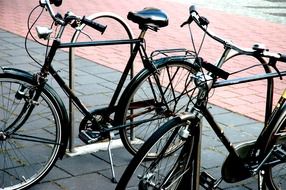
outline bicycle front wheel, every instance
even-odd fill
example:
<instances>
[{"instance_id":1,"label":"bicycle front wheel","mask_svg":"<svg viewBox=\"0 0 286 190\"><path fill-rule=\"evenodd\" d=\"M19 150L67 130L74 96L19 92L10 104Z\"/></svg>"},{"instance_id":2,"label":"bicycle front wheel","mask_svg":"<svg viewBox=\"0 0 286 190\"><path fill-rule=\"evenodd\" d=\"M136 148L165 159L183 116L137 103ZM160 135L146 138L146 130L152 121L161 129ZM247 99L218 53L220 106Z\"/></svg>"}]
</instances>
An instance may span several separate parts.
<instances>
[{"instance_id":1,"label":"bicycle front wheel","mask_svg":"<svg viewBox=\"0 0 286 190\"><path fill-rule=\"evenodd\" d=\"M144 142L164 123L168 121L170 116L174 116L178 113L187 111L194 98L196 97L194 92L195 86L193 82L193 78L195 70L190 62L182 61L169 61L157 65L157 73L151 72L146 69L137 76L136 80L132 80L126 89L122 96L121 101L119 101L119 111L116 115L117 124L131 125L120 130L120 137L125 147L131 154L135 155ZM150 152L146 158L151 159L157 157L156 153Z\"/></svg>"},{"instance_id":2,"label":"bicycle front wheel","mask_svg":"<svg viewBox=\"0 0 286 190\"><path fill-rule=\"evenodd\" d=\"M195 150L196 142L195 144L196 139L191 128L187 122L182 122L176 118L169 121L156 131L144 144L128 165L121 178L116 188L117 189L136 188L144 190L151 189L159 189L157 190L166 189L170 190L173 189L193 189L193 184L197 177L194 173L194 161L196 157ZM150 152L156 152L158 156L151 161L144 161ZM183 130L188 130L190 133L186 139L181 136ZM170 150L180 141L181 146L174 151ZM169 151L173 153L167 155L165 154Z\"/></svg>"},{"instance_id":3,"label":"bicycle front wheel","mask_svg":"<svg viewBox=\"0 0 286 190\"><path fill-rule=\"evenodd\" d=\"M279 131L272 135L271 136L269 140L269 144L267 148L268 151L270 146L271 147L275 148L274 149L271 156L270 157L269 166L266 167L265 171L265 175L267 186L271 189L278 189L276 190L286 189L286 138L285 134L286 120L286 105L284 105L284 111L281 116L282 119L277 122Z\"/></svg>"},{"instance_id":4,"label":"bicycle front wheel","mask_svg":"<svg viewBox=\"0 0 286 190\"><path fill-rule=\"evenodd\" d=\"M61 133L61 125L60 116L51 93L44 88L36 102L33 100L36 91L31 79L27 76L15 75L5 73L0 75L0 189L26 189L44 177L54 164L58 157L62 138Z\"/></svg>"}]
</instances>

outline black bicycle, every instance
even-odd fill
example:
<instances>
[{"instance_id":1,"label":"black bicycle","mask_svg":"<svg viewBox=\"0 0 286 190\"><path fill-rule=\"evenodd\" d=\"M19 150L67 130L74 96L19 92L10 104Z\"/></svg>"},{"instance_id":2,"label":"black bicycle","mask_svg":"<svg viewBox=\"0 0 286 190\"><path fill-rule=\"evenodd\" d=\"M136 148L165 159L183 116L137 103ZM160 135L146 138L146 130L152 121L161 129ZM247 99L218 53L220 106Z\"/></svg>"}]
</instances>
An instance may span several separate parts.
<instances>
[{"instance_id":1,"label":"black bicycle","mask_svg":"<svg viewBox=\"0 0 286 190\"><path fill-rule=\"evenodd\" d=\"M273 77L279 77L286 76L286 71L280 72L276 66L277 61L286 62L286 54L272 53L268 50L256 45L251 49L244 49L239 47L212 34L207 28L209 22L206 18L199 15L194 6L190 6L190 18L182 25L194 22L208 35L215 40L224 45L224 51L218 65L220 65L229 59L239 55L252 57L258 60L265 70L266 73L245 77L240 77L226 80L230 74L218 67L205 61L196 54L196 59L194 65L197 69L196 75L191 79L197 87L197 97L193 106L190 112L182 112L159 128L144 144L130 163L121 178L116 189L124 189L128 187L136 187L140 189L198 189L201 187L207 189L216 189L223 180L229 183L235 183L249 178L253 176L258 176L258 184L257 189L286 189L285 177L286 147L285 139L286 115L286 88L273 111L272 110ZM267 104L266 116L267 120L264 127L256 140L242 143L238 146L234 146L215 121L212 115L207 108L210 90L219 87L249 82L258 80L267 80ZM229 154L222 166L221 172L222 176L220 179L216 179L209 174L200 167L201 161L201 143L202 127L201 123L203 116L227 150ZM157 152L158 157L151 161L144 161L149 152ZM165 154L178 142L182 145L169 155ZM238 52L235 55L228 57L230 51Z\"/></svg>"},{"instance_id":2,"label":"black bicycle","mask_svg":"<svg viewBox=\"0 0 286 190\"><path fill-rule=\"evenodd\" d=\"M53 166L58 158L62 158L66 150L71 128L67 112L62 100L53 88L47 84L48 76L52 76L83 116L79 129L79 137L86 143L93 143L106 139L111 139L110 133L115 130L119 130L121 139L124 145L130 153L135 154L145 141L161 124L166 122L170 116L174 116L178 111L186 111L192 97L191 84L185 83L195 70L191 60L180 59L181 55L171 55L183 52L177 49L154 51L150 57L146 54L144 36L147 30L157 31L159 28L168 26L168 16L161 10L153 8L147 8L137 12L128 13L128 19L138 24L141 31L138 38L132 39L77 42L77 37L85 26L90 27L104 34L106 26L98 23L97 18L81 17L69 12L64 15L54 13L51 3L57 6L61 6L62 0L41 0L38 7L42 9L38 19L46 9L54 21L51 28L45 27L37 27L37 33L40 38L48 40L44 64L39 64L41 68L39 72L34 74L14 68L7 68L1 67L0 80L0 151L0 187L4 189L21 189L28 188L46 175ZM88 110L75 94L65 83L58 73L52 66L53 59L59 49L92 46L120 45L121 44L130 44L132 48L130 57L109 104L107 107L92 110ZM123 91L123 85L132 69L133 62L138 53L145 68L135 75ZM76 30L73 42L61 42L61 38L67 25ZM157 152L148 154L148 159L157 157ZM31 34L31 30L38 18L34 23L28 26L28 34ZM176 144L168 154L175 150L181 144ZM125 26L124 21L110 16ZM52 28L58 27L54 35ZM113 182L115 180L113 171ZM155 57L161 55L159 59Z\"/></svg>"}]
</instances>

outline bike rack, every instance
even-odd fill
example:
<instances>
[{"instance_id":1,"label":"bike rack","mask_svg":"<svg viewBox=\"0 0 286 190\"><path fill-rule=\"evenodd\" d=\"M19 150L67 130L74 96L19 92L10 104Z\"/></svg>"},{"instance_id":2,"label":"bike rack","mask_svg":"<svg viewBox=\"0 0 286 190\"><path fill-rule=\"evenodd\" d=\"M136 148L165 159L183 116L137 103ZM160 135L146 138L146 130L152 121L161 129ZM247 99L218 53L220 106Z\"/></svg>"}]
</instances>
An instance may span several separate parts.
<instances>
[{"instance_id":1,"label":"bike rack","mask_svg":"<svg viewBox=\"0 0 286 190\"><path fill-rule=\"evenodd\" d=\"M117 15L113 13L109 12L99 12L101 13L96 13L89 16L88 19L93 20L93 19L104 18L109 18L113 19L119 23L125 30L129 38L129 39L133 39L133 36L132 31L128 24L124 21L124 19ZM74 124L75 124L74 106L71 99L69 99L69 109L70 125L71 129L69 143L69 150L71 153L75 152L74 147L75 149L74 141L75 137L74 133L75 134L74 130L75 128ZM74 48L70 48L69 51L69 61L70 59L69 66L69 86L72 91L74 88L74 75L75 77L74 69L75 67L73 63L74 63L75 55ZM83 24L78 29L74 34L72 38L71 43L76 42L81 32L80 31L87 25ZM131 73L130 72L131 79L134 75L134 70L132 66ZM131 55L133 45L131 43L130 48L130 53Z\"/></svg>"},{"instance_id":2,"label":"bike rack","mask_svg":"<svg viewBox=\"0 0 286 190\"><path fill-rule=\"evenodd\" d=\"M133 36L131 28L128 25L121 17L113 13L107 12L100 12L102 13L97 13L89 16L88 19L91 20L101 18L110 18L118 22L125 30L130 40L133 39ZM74 155L78 155L80 154L76 154L75 147L74 143L75 137L75 109L71 99L69 99L69 115L70 121L69 126L71 130L70 131L69 147L69 151L71 154L75 153ZM74 86L74 78L75 74L74 72L75 64L74 66L75 53L73 48L69 48L69 87L73 92ZM111 151L111 143L112 143L114 139L113 140L114 135L113 132L110 132L110 140L107 147L106 148L108 152L110 162L112 179L110 180L114 183L116 183L116 181L113 162ZM71 41L73 44L77 40L81 30L86 26L83 23L74 34ZM132 79L134 75L134 71L133 64L130 72L130 76ZM133 48L133 44L130 44L130 55L132 52ZM84 145L81 147L87 146L89 145Z\"/></svg>"}]
</instances>

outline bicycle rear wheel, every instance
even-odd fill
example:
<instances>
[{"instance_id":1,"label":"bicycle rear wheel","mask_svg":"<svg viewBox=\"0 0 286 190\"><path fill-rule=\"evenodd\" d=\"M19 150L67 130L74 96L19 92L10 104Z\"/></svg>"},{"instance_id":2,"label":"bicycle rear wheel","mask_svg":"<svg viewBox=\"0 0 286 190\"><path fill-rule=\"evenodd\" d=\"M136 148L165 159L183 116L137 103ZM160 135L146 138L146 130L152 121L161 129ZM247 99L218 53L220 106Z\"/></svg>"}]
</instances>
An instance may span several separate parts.
<instances>
[{"instance_id":1,"label":"bicycle rear wheel","mask_svg":"<svg viewBox=\"0 0 286 190\"><path fill-rule=\"evenodd\" d=\"M267 185L270 189L278 189L276 190L286 189L286 137L285 133L286 127L286 105L285 103L283 111L280 118L277 123L277 127L274 128L278 129L278 130L272 134L268 141L268 145L265 150L270 150L270 148L274 148L274 150L271 155L269 161L270 165L266 167L265 172L265 177Z\"/></svg>"},{"instance_id":2,"label":"bicycle rear wheel","mask_svg":"<svg viewBox=\"0 0 286 190\"><path fill-rule=\"evenodd\" d=\"M31 78L25 76L3 73L5 74L0 74L0 189L26 189L38 181L45 176L54 164L58 157L62 140L60 115L57 109L56 102L54 101L53 94L44 88L37 101L32 100L36 94L35 87L32 83Z\"/></svg>"},{"instance_id":3,"label":"bicycle rear wheel","mask_svg":"<svg viewBox=\"0 0 286 190\"><path fill-rule=\"evenodd\" d=\"M190 62L182 61L169 61L157 65L157 72L153 73L146 69L138 75L140 77L135 77L128 86L124 92L118 106L120 111L116 113L115 121L118 126L123 124L130 125L129 127L123 128L119 131L121 139L125 147L131 154L135 155L144 142L164 123L168 121L170 116L174 116L178 113L188 111L188 109L192 103L192 99L196 97L194 92L195 86L193 82L193 78L195 70ZM149 152L148 159L156 158L157 154L155 153ZM156 83L155 77L157 77L160 84Z\"/></svg>"},{"instance_id":4,"label":"bicycle rear wheel","mask_svg":"<svg viewBox=\"0 0 286 190\"><path fill-rule=\"evenodd\" d=\"M116 188L119 190L127 188L136 188L145 190L150 189L193 189L193 183L197 176L194 173L194 167L193 167L196 156L194 152L196 143L194 143L196 139L192 131L192 127L188 127L188 124L175 118L165 124L155 132L153 134L144 144L131 161L122 176ZM144 161L149 154L149 152L157 152L157 158L151 161ZM190 133L188 137L184 138L180 135L182 130L187 128ZM176 148L175 151L171 151L174 147L173 145L178 143L180 141L181 146ZM170 150L172 154L165 155Z\"/></svg>"}]
</instances>

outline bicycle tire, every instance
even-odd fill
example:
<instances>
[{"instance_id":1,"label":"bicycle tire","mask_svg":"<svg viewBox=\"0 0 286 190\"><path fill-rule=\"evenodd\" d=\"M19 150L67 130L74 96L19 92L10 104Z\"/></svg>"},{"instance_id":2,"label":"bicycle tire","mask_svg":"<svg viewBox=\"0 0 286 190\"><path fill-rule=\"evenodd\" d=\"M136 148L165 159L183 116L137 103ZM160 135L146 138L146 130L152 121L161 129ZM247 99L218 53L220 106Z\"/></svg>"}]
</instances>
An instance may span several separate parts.
<instances>
[{"instance_id":1,"label":"bicycle tire","mask_svg":"<svg viewBox=\"0 0 286 190\"><path fill-rule=\"evenodd\" d=\"M286 168L286 159L279 156L277 155L281 155L281 154L273 153L270 157L271 161L277 161L278 159L279 164L271 164L264 169L265 171L265 177L266 183L269 189L286 189L286 172L285 174ZM281 148L282 154L283 155L286 156L285 151L286 153L286 138L285 134L281 136L277 135L276 136L274 131L273 133L270 137L267 142L269 142L267 146L266 145L266 150L268 150L272 147L276 146L280 148ZM284 129L285 131L286 121L286 104L284 104L283 111L278 120L276 129Z\"/></svg>"},{"instance_id":2,"label":"bicycle tire","mask_svg":"<svg viewBox=\"0 0 286 190\"><path fill-rule=\"evenodd\" d=\"M61 153L62 142L64 138L62 132L62 111L54 97L55 95L48 87L44 87L37 102L32 101L35 94L35 86L31 77L25 75L6 73L0 73L0 127L1 131L0 134L1 138L0 143L0 189L27 189L45 176L54 165ZM28 105L27 111L24 111L24 105ZM34 107L31 112L30 107Z\"/></svg>"},{"instance_id":3,"label":"bicycle tire","mask_svg":"<svg viewBox=\"0 0 286 190\"><path fill-rule=\"evenodd\" d=\"M195 72L193 65L187 61L177 59L173 60L171 59L165 62L163 61L156 65L157 69L155 73L145 69L134 77L134 78L129 84L123 93L118 104L118 111L115 116L116 125L122 125L124 124L131 125L136 122L147 121L135 127L129 126L130 127L121 128L119 131L122 142L125 147L131 154L135 155L144 142L150 137L152 133L158 129L162 124L169 120L169 116L174 116L178 113L188 111L189 106L192 102L191 99L195 97L194 92L195 86L192 80ZM163 87L164 95L162 96L157 84L155 84L154 79L155 75L159 77L160 82ZM156 158L157 155L150 152L146 159L151 159ZM166 99L167 103L163 101L163 96Z\"/></svg>"},{"instance_id":4,"label":"bicycle tire","mask_svg":"<svg viewBox=\"0 0 286 190\"><path fill-rule=\"evenodd\" d=\"M174 118L163 125L146 141L138 152L131 161L124 172L115 190L120 190L128 188L134 188L138 185L139 189L191 189L192 180L194 180L191 176L196 177L190 173L194 172L191 167L192 166L191 157L193 155L193 145L194 137L191 132L188 138L182 138L178 132L182 127L188 126L187 122L181 122L178 118ZM173 147L170 145L179 141L183 141L180 148L178 148L171 154L166 155L166 150ZM154 150L158 151L158 157L150 162L145 159L149 152ZM182 181L183 177L187 179L187 184ZM162 138L168 139L168 141L162 141ZM166 142L166 144L162 144L162 142Z\"/></svg>"}]
</instances>

